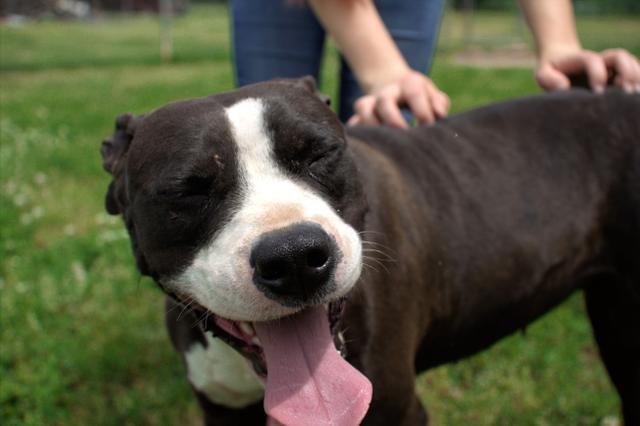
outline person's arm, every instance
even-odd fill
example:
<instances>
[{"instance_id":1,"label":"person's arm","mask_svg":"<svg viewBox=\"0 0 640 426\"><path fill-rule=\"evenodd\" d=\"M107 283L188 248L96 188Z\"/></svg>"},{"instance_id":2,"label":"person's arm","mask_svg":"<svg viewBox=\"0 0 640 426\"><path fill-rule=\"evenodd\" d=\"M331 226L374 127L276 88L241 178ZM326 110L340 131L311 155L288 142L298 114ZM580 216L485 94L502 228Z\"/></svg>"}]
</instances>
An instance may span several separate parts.
<instances>
[{"instance_id":1,"label":"person's arm","mask_svg":"<svg viewBox=\"0 0 640 426\"><path fill-rule=\"evenodd\" d=\"M614 84L624 88L627 92L640 91L640 64L636 58L624 49L610 49L599 53L583 49L578 38L571 0L518 0L535 41L538 60L536 79L541 87L546 90L561 90L570 88L569 75L585 73L592 89L598 92L602 91L607 83L609 70L615 74Z\"/></svg>"},{"instance_id":2,"label":"person's arm","mask_svg":"<svg viewBox=\"0 0 640 426\"><path fill-rule=\"evenodd\" d=\"M386 28L371 0L310 0L311 6L326 30L332 37L356 76L359 83L367 95L359 99L355 105L356 115L348 123L386 124L398 127L408 127L400 111L399 105L406 104L420 122L431 123L437 117L446 116L449 106L449 99L423 74L411 69L405 61Z\"/></svg>"}]
</instances>

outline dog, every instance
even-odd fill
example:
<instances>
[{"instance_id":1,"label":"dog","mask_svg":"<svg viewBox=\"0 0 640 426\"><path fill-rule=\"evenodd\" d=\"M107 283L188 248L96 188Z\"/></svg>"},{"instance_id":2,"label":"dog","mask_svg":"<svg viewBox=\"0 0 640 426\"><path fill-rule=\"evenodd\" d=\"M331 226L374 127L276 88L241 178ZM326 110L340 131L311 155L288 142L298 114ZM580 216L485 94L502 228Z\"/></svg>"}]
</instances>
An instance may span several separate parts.
<instances>
[{"instance_id":1,"label":"dog","mask_svg":"<svg viewBox=\"0 0 640 426\"><path fill-rule=\"evenodd\" d=\"M416 373L474 354L537 319L577 290L582 290L600 354L621 400L626 425L640 425L640 97L612 89L600 95L581 90L534 96L480 108L408 130L379 127L343 127L318 91L312 78L296 80L276 80L202 98L175 102L139 117L127 113L117 118L114 134L102 143L103 167L113 176L106 197L107 212L123 216L139 272L152 277L167 294L166 320L171 340L186 362L190 384L204 412L206 424L367 425L424 425L429 419L413 388Z\"/></svg>"}]
</instances>

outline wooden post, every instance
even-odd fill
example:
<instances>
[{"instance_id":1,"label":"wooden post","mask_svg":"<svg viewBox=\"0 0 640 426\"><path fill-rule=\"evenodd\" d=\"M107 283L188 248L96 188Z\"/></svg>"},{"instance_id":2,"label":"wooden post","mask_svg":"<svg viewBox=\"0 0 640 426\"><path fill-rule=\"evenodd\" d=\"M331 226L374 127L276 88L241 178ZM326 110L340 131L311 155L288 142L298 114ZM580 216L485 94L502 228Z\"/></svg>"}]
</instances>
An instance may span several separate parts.
<instances>
[{"instance_id":1,"label":"wooden post","mask_svg":"<svg viewBox=\"0 0 640 426\"><path fill-rule=\"evenodd\" d=\"M163 62L168 63L172 61L173 52L171 30L171 20L173 12L173 4L172 0L159 0L160 28L160 48L161 58Z\"/></svg>"},{"instance_id":2,"label":"wooden post","mask_svg":"<svg viewBox=\"0 0 640 426\"><path fill-rule=\"evenodd\" d=\"M474 4L474 0L463 0L463 41L466 47L471 45L473 41L473 20Z\"/></svg>"}]
</instances>

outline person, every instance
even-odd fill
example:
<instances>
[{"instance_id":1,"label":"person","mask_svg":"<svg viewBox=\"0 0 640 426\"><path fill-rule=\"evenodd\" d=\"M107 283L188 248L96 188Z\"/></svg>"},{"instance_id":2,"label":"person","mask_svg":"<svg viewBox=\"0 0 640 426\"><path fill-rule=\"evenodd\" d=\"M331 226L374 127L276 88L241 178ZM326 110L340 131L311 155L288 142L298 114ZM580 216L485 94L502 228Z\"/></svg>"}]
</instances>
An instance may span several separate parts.
<instances>
[{"instance_id":1,"label":"person","mask_svg":"<svg viewBox=\"0 0 640 426\"><path fill-rule=\"evenodd\" d=\"M339 105L338 111L341 119L349 124L383 124L403 128L408 127L407 116L402 114L401 107L406 105L419 123L429 123L447 115L450 104L448 96L427 76L435 48L444 0L312 0L306 2L298 0L231 0L231 8L236 82L239 86L278 77L296 77L312 75L318 78L326 31L332 36L341 54ZM613 83L628 92L640 92L640 62L625 49L609 49L599 53L583 49L578 39L571 0L518 0L534 39L537 56L535 78L541 88L548 91L569 89L570 85L569 75L586 73L590 87L597 92L603 91L610 73L616 76Z\"/></svg>"}]
</instances>

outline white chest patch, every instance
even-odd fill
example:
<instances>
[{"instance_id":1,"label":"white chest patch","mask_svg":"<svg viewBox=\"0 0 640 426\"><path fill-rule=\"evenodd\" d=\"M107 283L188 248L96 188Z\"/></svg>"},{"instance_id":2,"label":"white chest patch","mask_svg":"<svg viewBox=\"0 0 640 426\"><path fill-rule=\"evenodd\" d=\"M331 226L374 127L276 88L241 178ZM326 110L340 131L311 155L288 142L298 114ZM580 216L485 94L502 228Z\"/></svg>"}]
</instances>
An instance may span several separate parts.
<instances>
[{"instance_id":1,"label":"white chest patch","mask_svg":"<svg viewBox=\"0 0 640 426\"><path fill-rule=\"evenodd\" d=\"M203 393L213 402L231 408L243 408L260 400L264 394L264 386L257 377L253 369L245 358L221 340L215 337L208 331L206 337L208 346L204 347L201 343L196 343L185 353L185 357L188 369L188 377L191 384L199 391Z\"/></svg>"}]
</instances>

